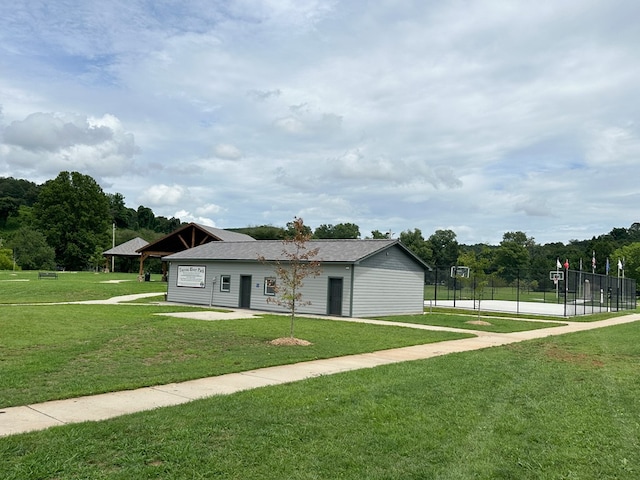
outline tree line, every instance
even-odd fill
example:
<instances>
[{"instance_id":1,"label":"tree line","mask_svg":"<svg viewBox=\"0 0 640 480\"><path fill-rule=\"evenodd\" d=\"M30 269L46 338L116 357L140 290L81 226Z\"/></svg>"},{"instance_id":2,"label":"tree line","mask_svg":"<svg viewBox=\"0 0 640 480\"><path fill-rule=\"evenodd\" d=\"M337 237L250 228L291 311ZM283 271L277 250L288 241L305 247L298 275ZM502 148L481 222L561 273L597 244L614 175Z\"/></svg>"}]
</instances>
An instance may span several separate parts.
<instances>
[{"instance_id":1,"label":"tree line","mask_svg":"<svg viewBox=\"0 0 640 480\"><path fill-rule=\"evenodd\" d=\"M150 242L170 233L184 224L180 219L154 215L152 209L141 205L136 209L127 207L123 194L107 194L92 177L76 172L64 172L40 185L26 180L0 177L0 269L48 269L59 268L81 270L104 265L103 251L111 247L114 224L117 245L138 236ZM419 227L399 233L399 240L427 264L434 268L447 270L456 265L468 266L476 271L494 274L509 283L520 273L525 271L530 279L541 284L555 266L557 259L569 260L572 269L578 269L581 262L584 270L592 271L592 258L596 258L595 272L605 274L607 257L614 270L619 259L624 262L626 276L640 280L640 223L633 223L629 228L615 227L608 233L586 240L571 240L567 245L560 242L541 245L521 231L505 232L499 245L478 244L474 245L459 244L453 230L437 230L426 239ZM321 224L314 229L306 225L304 233L315 239L363 239L358 225L351 223ZM294 221L284 226L262 225L231 229L249 235L258 240L292 238L296 234ZM392 233L373 230L366 238L392 238Z\"/></svg>"},{"instance_id":2,"label":"tree line","mask_svg":"<svg viewBox=\"0 0 640 480\"><path fill-rule=\"evenodd\" d=\"M40 269L55 269L82 270L104 266L103 252L112 246L115 225L117 245L140 235L150 242L171 232L181 225L180 219L156 216L150 208L141 205L136 209L126 207L122 193L107 194L92 177L76 172L62 171L56 178L39 185L26 180L9 177L0 179L0 269L22 268L27 270Z\"/></svg>"}]
</instances>

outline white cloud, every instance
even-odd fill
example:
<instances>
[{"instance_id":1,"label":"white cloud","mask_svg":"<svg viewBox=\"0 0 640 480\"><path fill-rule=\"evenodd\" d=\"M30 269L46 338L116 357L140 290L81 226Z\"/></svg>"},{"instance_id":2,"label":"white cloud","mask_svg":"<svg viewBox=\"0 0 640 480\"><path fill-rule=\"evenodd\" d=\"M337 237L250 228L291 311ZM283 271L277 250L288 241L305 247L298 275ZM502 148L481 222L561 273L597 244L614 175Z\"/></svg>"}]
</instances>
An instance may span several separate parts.
<instances>
[{"instance_id":1,"label":"white cloud","mask_svg":"<svg viewBox=\"0 0 640 480\"><path fill-rule=\"evenodd\" d=\"M215 156L222 159L236 160L242 157L242 152L236 146L229 144L219 144L215 146L214 151Z\"/></svg>"},{"instance_id":2,"label":"white cloud","mask_svg":"<svg viewBox=\"0 0 640 480\"><path fill-rule=\"evenodd\" d=\"M161 184L159 185L153 185L147 188L140 196L140 200L143 204L153 206L174 206L185 200L186 194L186 189L179 185L167 185Z\"/></svg>"},{"instance_id":3,"label":"white cloud","mask_svg":"<svg viewBox=\"0 0 640 480\"><path fill-rule=\"evenodd\" d=\"M522 230L542 241L565 241L583 234L598 235L639 220L635 210L640 147L637 43L640 36L635 20L640 14L640 3L630 0L557 2L540 5L518 0L511 2L370 2L364 10L359 3L316 0L216 3L184 2L179 6L120 0L107 3L87 0L80 9L44 2L0 4L0 63L11 66L0 78L1 117L0 173L31 179L53 178L60 170L77 170L109 180L111 188L167 217L182 209L186 219L214 219L218 225L241 226L265 221L281 225L302 212L310 225L352 220L364 234L372 229L400 231L419 227L426 235L443 225L457 225L461 242L499 241L504 231Z\"/></svg>"},{"instance_id":4,"label":"white cloud","mask_svg":"<svg viewBox=\"0 0 640 480\"><path fill-rule=\"evenodd\" d=\"M195 210L195 213L200 216L205 216L212 215L220 213L223 209L218 205L212 204L208 204L197 207Z\"/></svg>"},{"instance_id":5,"label":"white cloud","mask_svg":"<svg viewBox=\"0 0 640 480\"><path fill-rule=\"evenodd\" d=\"M175 212L173 216L176 218L180 218L182 222L191 223L191 222L213 227L216 227L216 223L211 218L194 215L187 210L180 210Z\"/></svg>"},{"instance_id":6,"label":"white cloud","mask_svg":"<svg viewBox=\"0 0 640 480\"><path fill-rule=\"evenodd\" d=\"M5 163L5 168L17 170L28 175L34 171L56 174L62 170L78 170L94 176L119 176L131 169L133 158L138 152L133 135L124 131L118 119L110 114L99 118L89 118L78 115L63 115L48 113L33 113L23 120L13 121L3 129L3 147L1 151L0 162Z\"/></svg>"}]
</instances>

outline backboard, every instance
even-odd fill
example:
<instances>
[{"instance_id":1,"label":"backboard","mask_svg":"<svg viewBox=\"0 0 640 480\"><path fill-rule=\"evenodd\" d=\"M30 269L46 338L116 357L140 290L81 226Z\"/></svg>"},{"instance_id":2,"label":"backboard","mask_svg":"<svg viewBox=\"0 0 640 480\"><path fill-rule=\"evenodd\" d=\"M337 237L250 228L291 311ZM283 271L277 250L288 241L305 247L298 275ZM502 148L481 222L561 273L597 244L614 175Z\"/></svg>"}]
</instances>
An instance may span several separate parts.
<instances>
[{"instance_id":1,"label":"backboard","mask_svg":"<svg viewBox=\"0 0 640 480\"><path fill-rule=\"evenodd\" d=\"M550 271L549 278L553 281L559 281L564 280L564 271L560 270L558 271Z\"/></svg>"},{"instance_id":2,"label":"backboard","mask_svg":"<svg viewBox=\"0 0 640 480\"><path fill-rule=\"evenodd\" d=\"M458 276L458 277L469 278L470 276L470 267L462 266L452 266L451 269L451 277Z\"/></svg>"}]
</instances>

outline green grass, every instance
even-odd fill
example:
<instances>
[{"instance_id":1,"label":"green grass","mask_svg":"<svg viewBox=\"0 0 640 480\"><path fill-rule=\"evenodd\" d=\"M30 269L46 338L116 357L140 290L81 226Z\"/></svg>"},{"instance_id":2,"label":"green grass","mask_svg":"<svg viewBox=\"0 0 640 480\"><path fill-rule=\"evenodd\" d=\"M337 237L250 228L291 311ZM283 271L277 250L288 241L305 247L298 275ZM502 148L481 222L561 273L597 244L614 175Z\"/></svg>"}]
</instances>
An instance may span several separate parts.
<instances>
[{"instance_id":1,"label":"green grass","mask_svg":"<svg viewBox=\"0 0 640 480\"><path fill-rule=\"evenodd\" d=\"M137 282L137 274L115 273L69 272L58 272L58 279L38 279L38 271L0 271L0 304L18 304L38 302L60 302L104 299L116 296L140 293L158 292L160 294L165 293L167 289L167 283L159 281L161 275L155 275L158 281L144 282ZM104 282L120 281L120 283L106 283Z\"/></svg>"},{"instance_id":2,"label":"green grass","mask_svg":"<svg viewBox=\"0 0 640 480\"><path fill-rule=\"evenodd\" d=\"M503 333L540 329L566 325L566 323L554 322L541 322L521 320L517 320L495 317L479 317L474 314L465 315L455 314L425 314L421 315L404 315L381 317L376 319L397 322L403 322L465 329ZM488 325L482 325L474 323L479 320L488 323Z\"/></svg>"},{"instance_id":3,"label":"green grass","mask_svg":"<svg viewBox=\"0 0 640 480\"><path fill-rule=\"evenodd\" d=\"M167 479L223 478L228 479L431 479L636 479L640 474L640 385L637 372L640 365L638 323L546 339L351 372L197 401L190 404L131 415L108 421L73 425L0 439L3 477L8 480L45 478L86 479L162 478Z\"/></svg>"},{"instance_id":4,"label":"green grass","mask_svg":"<svg viewBox=\"0 0 640 480\"><path fill-rule=\"evenodd\" d=\"M187 307L134 305L74 305L8 306L0 306L0 406L9 406L173 382L301 361L467 337L463 334L421 331L410 329L301 318L296 319L296 336L312 342L310 347L289 348L271 346L269 341L289 334L289 318L277 315L267 315L262 318L224 321L204 321L153 315L159 312L202 310Z\"/></svg>"}]
</instances>

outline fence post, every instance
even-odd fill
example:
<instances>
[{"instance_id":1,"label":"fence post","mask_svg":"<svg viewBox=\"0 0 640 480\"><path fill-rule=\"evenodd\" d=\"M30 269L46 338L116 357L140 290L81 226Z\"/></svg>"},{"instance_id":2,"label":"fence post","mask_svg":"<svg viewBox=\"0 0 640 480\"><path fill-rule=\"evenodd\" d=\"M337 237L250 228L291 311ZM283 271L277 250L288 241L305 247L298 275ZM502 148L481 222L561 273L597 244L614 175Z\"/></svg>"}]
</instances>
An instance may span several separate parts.
<instances>
[{"instance_id":1,"label":"fence post","mask_svg":"<svg viewBox=\"0 0 640 480\"><path fill-rule=\"evenodd\" d=\"M517 290L516 294L517 304L517 309L516 313L519 314L520 293L520 269L518 269L517 272Z\"/></svg>"},{"instance_id":2,"label":"fence post","mask_svg":"<svg viewBox=\"0 0 640 480\"><path fill-rule=\"evenodd\" d=\"M435 274L434 293L434 302L436 306L437 304L437 295L438 277L438 269L436 265Z\"/></svg>"}]
</instances>

